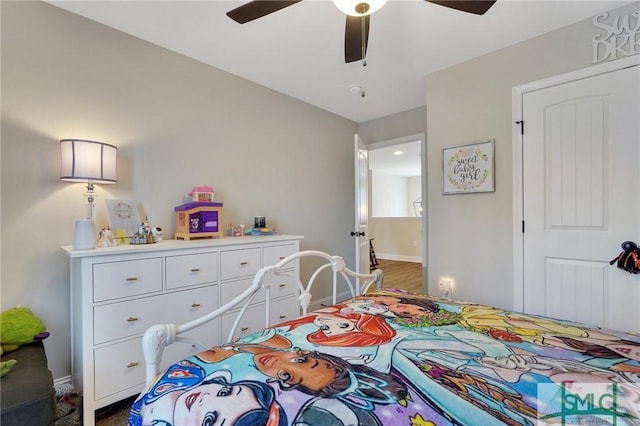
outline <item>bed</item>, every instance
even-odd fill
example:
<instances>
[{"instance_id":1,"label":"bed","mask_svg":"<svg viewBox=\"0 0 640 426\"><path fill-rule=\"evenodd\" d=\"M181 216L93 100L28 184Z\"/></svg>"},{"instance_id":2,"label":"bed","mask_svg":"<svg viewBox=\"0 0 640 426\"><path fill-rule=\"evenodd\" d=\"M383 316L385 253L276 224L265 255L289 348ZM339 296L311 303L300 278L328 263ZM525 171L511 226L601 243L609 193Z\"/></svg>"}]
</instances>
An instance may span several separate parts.
<instances>
[{"instance_id":1,"label":"bed","mask_svg":"<svg viewBox=\"0 0 640 426\"><path fill-rule=\"evenodd\" d=\"M371 274L356 274L345 266L341 257L306 250L260 270L251 287L230 304L195 321L183 325L159 324L146 331L143 342L147 367L147 386L132 405L129 421L130 425L331 425L433 425L640 424L640 336L572 322L502 310L490 306L458 302L381 287L382 277L378 270ZM309 256L325 260L305 285L298 280L302 315L297 319L265 327L262 331L234 339L235 329L230 330L228 344L206 349L159 372L158 367L164 346L181 340L181 334L230 310L238 309L240 318L250 299L263 293L281 277L287 263ZM332 274L333 304L308 312L313 284L325 273ZM347 286L352 297L342 301L335 300L341 285Z\"/></svg>"}]
</instances>

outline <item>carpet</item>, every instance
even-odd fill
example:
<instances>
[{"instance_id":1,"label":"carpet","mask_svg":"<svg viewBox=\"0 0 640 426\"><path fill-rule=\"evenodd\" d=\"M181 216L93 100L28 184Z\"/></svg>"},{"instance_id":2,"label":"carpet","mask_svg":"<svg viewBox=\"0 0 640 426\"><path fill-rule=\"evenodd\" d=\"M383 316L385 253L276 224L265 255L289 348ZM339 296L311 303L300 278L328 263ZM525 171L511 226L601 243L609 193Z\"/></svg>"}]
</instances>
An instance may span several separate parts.
<instances>
[{"instance_id":1,"label":"carpet","mask_svg":"<svg viewBox=\"0 0 640 426\"><path fill-rule=\"evenodd\" d=\"M69 393L57 397L57 419L53 426L82 426L82 397L75 393ZM122 426L127 425L129 410L136 396L123 400L98 410L96 414L96 426Z\"/></svg>"},{"instance_id":2,"label":"carpet","mask_svg":"<svg viewBox=\"0 0 640 426\"><path fill-rule=\"evenodd\" d=\"M69 393L57 397L57 419L54 425L57 426L80 426L82 423L81 397L74 393Z\"/></svg>"}]
</instances>

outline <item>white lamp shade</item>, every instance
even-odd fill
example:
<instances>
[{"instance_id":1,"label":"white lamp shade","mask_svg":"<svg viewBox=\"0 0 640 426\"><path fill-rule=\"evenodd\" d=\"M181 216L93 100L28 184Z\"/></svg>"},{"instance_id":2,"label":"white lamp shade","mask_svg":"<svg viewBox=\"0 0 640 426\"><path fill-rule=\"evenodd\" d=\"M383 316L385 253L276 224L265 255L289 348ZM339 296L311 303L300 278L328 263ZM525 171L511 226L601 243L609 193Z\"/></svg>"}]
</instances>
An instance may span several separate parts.
<instances>
[{"instance_id":1,"label":"white lamp shade","mask_svg":"<svg viewBox=\"0 0 640 426\"><path fill-rule=\"evenodd\" d=\"M344 13L351 16L365 16L373 13L381 8L385 4L387 0L333 0L333 2L338 9ZM364 7L361 5L365 5Z\"/></svg>"},{"instance_id":2,"label":"white lamp shade","mask_svg":"<svg viewBox=\"0 0 640 426\"><path fill-rule=\"evenodd\" d=\"M116 173L116 159L117 147L105 143L87 140L75 139L65 139L60 141L61 153L61 160L60 179L73 182L84 182L91 181L97 183L108 184L117 182Z\"/></svg>"}]
</instances>

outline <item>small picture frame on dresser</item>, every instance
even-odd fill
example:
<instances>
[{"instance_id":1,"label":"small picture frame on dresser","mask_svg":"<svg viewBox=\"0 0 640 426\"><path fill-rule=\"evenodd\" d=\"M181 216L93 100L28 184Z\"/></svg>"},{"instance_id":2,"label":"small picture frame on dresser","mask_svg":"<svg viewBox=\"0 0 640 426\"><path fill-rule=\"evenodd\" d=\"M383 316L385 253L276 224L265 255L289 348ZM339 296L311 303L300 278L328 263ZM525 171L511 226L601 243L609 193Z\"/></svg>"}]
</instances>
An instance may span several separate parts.
<instances>
[{"instance_id":1,"label":"small picture frame on dresser","mask_svg":"<svg viewBox=\"0 0 640 426\"><path fill-rule=\"evenodd\" d=\"M108 222L114 237L119 245L128 243L128 239L135 235L141 223L139 212L139 203L134 200L123 200L105 199Z\"/></svg>"}]
</instances>

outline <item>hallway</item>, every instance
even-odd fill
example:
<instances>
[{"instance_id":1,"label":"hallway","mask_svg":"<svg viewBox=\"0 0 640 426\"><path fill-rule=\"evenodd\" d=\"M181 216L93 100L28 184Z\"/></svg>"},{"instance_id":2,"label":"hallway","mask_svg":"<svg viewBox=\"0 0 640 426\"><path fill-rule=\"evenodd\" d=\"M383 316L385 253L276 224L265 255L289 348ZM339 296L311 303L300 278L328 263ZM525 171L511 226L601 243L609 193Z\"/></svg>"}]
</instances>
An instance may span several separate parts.
<instances>
[{"instance_id":1,"label":"hallway","mask_svg":"<svg viewBox=\"0 0 640 426\"><path fill-rule=\"evenodd\" d=\"M384 275L383 287L391 288L395 288L412 291L416 293L422 293L422 264L417 262L410 262L390 260L378 259L377 269L382 270Z\"/></svg>"}]
</instances>

